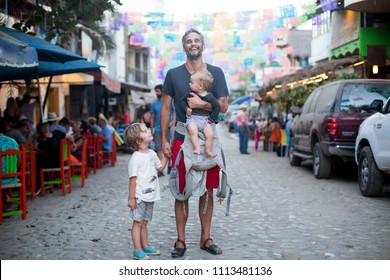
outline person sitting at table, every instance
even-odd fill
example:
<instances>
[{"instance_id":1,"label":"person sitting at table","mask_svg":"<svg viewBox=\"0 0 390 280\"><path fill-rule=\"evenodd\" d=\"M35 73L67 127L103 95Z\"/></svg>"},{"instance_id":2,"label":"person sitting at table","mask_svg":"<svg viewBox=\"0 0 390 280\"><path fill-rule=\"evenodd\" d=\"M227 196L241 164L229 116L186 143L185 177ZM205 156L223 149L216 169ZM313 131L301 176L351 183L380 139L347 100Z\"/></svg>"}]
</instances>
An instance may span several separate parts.
<instances>
[{"instance_id":1,"label":"person sitting at table","mask_svg":"<svg viewBox=\"0 0 390 280\"><path fill-rule=\"evenodd\" d=\"M102 131L102 146L103 150L109 151L112 149L113 133L112 129L111 128L105 119L101 118L100 117L98 123Z\"/></svg>"},{"instance_id":2,"label":"person sitting at table","mask_svg":"<svg viewBox=\"0 0 390 280\"><path fill-rule=\"evenodd\" d=\"M31 138L29 126L29 120L23 114L19 119L19 121L8 130L5 134L7 136L12 138L19 144L30 144L31 142Z\"/></svg>"},{"instance_id":3,"label":"person sitting at table","mask_svg":"<svg viewBox=\"0 0 390 280\"><path fill-rule=\"evenodd\" d=\"M58 118L55 112L49 112L46 120L49 124L49 130L52 134L55 130L58 130L64 132L66 135L66 131L65 127L58 124L57 125L57 121L60 119Z\"/></svg>"},{"instance_id":4,"label":"person sitting at table","mask_svg":"<svg viewBox=\"0 0 390 280\"><path fill-rule=\"evenodd\" d=\"M89 131L92 133L90 134L96 135L100 135L102 133L102 129L97 125L97 121L96 118L92 117L89 117L88 119L88 123Z\"/></svg>"},{"instance_id":5,"label":"person sitting at table","mask_svg":"<svg viewBox=\"0 0 390 280\"><path fill-rule=\"evenodd\" d=\"M72 150L76 150L76 146L72 135L66 135L63 131L56 130L51 133L49 127L48 121L43 123L39 123L37 127L38 139L37 150L43 153L37 153L36 159L37 181L37 186L39 186L39 173L41 168L56 168L60 166L60 143L61 139L66 138L70 141Z\"/></svg>"},{"instance_id":6,"label":"person sitting at table","mask_svg":"<svg viewBox=\"0 0 390 280\"><path fill-rule=\"evenodd\" d=\"M82 152L84 141L84 137L82 125L81 121L80 121L76 123L73 123L72 129L73 131L73 137L76 148L73 150L72 150L71 154L78 160L76 161L81 161L82 156Z\"/></svg>"}]
</instances>

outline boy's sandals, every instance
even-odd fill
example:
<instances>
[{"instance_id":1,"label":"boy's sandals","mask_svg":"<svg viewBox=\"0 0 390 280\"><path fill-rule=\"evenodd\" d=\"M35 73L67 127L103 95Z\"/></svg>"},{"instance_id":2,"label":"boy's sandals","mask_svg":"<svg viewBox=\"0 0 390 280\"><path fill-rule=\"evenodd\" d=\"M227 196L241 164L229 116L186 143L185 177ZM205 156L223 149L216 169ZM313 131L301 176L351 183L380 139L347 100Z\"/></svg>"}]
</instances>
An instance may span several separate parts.
<instances>
[{"instance_id":1,"label":"boy's sandals","mask_svg":"<svg viewBox=\"0 0 390 280\"><path fill-rule=\"evenodd\" d=\"M215 244L209 245L211 246L206 247L207 242L210 241L214 241L210 238L209 238L204 241L203 246L200 247L200 249L204 250L212 254L217 255L222 254L222 250Z\"/></svg>"},{"instance_id":2,"label":"boy's sandals","mask_svg":"<svg viewBox=\"0 0 390 280\"><path fill-rule=\"evenodd\" d=\"M133 253L133 258L137 260L149 260L150 258L143 250L139 250L139 251Z\"/></svg>"},{"instance_id":3,"label":"boy's sandals","mask_svg":"<svg viewBox=\"0 0 390 280\"><path fill-rule=\"evenodd\" d=\"M174 258L183 257L187 249L186 246L185 242L181 240L177 239L174 245L174 248L171 253L171 257ZM177 243L181 243L184 247L182 248L178 248L176 247Z\"/></svg>"}]
</instances>

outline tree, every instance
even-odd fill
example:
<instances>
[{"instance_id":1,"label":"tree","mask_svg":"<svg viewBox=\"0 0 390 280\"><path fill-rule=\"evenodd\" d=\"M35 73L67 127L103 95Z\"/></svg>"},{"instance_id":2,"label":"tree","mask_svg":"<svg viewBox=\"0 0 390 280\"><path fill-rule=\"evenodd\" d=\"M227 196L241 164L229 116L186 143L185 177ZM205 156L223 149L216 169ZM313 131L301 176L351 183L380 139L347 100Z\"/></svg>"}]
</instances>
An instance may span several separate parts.
<instances>
[{"instance_id":1,"label":"tree","mask_svg":"<svg viewBox=\"0 0 390 280\"><path fill-rule=\"evenodd\" d=\"M99 24L103 19L105 11L115 12L115 5L122 5L120 0L44 0L36 1L37 4L28 10L25 8L30 5L23 0L9 1L9 9L16 15L20 15L20 22L14 24L13 27L21 31L26 32L32 27L37 26L45 30L45 39L49 41L57 37L57 44L69 50L72 43L72 39L77 32L81 30L87 33L91 38L93 42L93 48L97 50L99 55L102 55L104 48L109 49L113 49L115 45L114 41L108 34Z\"/></svg>"}]
</instances>

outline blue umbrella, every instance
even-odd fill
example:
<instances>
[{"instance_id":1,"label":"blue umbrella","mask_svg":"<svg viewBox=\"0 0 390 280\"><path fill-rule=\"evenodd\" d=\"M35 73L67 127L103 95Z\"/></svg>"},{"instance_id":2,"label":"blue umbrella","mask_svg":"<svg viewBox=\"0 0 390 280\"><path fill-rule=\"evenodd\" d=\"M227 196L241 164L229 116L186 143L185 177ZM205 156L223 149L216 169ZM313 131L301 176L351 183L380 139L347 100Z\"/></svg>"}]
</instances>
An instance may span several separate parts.
<instances>
[{"instance_id":1,"label":"blue umbrella","mask_svg":"<svg viewBox=\"0 0 390 280\"><path fill-rule=\"evenodd\" d=\"M231 105L241 104L245 102L250 102L253 98L252 96L248 95L249 96L245 96L237 99L232 102Z\"/></svg>"},{"instance_id":2,"label":"blue umbrella","mask_svg":"<svg viewBox=\"0 0 390 280\"><path fill-rule=\"evenodd\" d=\"M16 40L11 39L6 37L0 36L0 79L1 81L14 79L26 73L36 74L38 71L38 56L36 50L33 48Z\"/></svg>"},{"instance_id":3,"label":"blue umbrella","mask_svg":"<svg viewBox=\"0 0 390 280\"><path fill-rule=\"evenodd\" d=\"M75 54L69 51L51 43L34 36L12 29L6 27L0 26L0 36L2 37L11 38L29 46L35 49L38 55L39 61L64 62L74 60L86 59L83 57Z\"/></svg>"}]
</instances>

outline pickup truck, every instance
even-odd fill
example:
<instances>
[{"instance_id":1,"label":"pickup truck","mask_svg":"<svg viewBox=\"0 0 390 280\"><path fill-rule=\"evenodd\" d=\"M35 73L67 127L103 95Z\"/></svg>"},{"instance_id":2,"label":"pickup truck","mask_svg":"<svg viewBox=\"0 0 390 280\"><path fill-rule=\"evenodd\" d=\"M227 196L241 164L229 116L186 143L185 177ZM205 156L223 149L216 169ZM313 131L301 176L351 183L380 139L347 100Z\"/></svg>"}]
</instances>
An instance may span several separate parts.
<instances>
[{"instance_id":1,"label":"pickup truck","mask_svg":"<svg viewBox=\"0 0 390 280\"><path fill-rule=\"evenodd\" d=\"M360 126L358 135L356 139L355 148L355 160L358 165L358 180L360 190L363 196L372 197L380 195L384 187L386 174L390 174L390 97L382 108L383 102L380 100L374 100L371 104L371 109L380 111L365 119Z\"/></svg>"}]
</instances>

